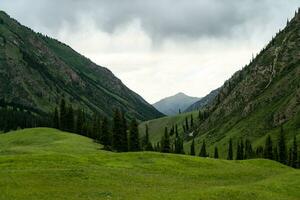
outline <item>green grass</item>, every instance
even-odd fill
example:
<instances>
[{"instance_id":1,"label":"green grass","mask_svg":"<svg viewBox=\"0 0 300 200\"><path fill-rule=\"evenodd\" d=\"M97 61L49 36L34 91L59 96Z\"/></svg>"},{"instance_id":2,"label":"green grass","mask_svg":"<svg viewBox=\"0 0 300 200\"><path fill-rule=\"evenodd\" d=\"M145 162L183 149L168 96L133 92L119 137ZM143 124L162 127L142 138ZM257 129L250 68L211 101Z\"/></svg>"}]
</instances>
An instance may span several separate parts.
<instances>
[{"instance_id":1,"label":"green grass","mask_svg":"<svg viewBox=\"0 0 300 200\"><path fill-rule=\"evenodd\" d=\"M300 198L300 171L279 164L275 162L264 160L230 161L209 159L187 156L145 152L135 153L113 153L100 150L101 146L84 137L47 128L37 128L18 131L0 135L0 199L9 200L28 199L32 200L51 199L70 199L74 200L85 199L127 199L132 200L155 199L168 199L211 200L218 199L222 200L249 199L275 199L295 200Z\"/></svg>"}]
</instances>

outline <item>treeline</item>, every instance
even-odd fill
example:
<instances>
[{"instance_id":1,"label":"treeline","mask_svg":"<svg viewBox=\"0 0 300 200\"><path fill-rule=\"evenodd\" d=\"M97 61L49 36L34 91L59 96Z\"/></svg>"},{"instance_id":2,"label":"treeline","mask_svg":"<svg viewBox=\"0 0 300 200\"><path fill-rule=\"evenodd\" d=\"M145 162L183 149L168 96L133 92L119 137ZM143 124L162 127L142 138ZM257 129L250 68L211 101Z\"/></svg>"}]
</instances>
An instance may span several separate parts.
<instances>
[{"instance_id":1,"label":"treeline","mask_svg":"<svg viewBox=\"0 0 300 200\"><path fill-rule=\"evenodd\" d=\"M60 103L59 108L55 108L53 116L53 127L64 131L71 132L86 136L93 139L98 142L102 144L106 150L110 150L118 152L149 150L149 151L153 150L151 143L149 141L149 136L147 132L146 137L141 139L139 135L138 124L137 120L133 119L128 122L125 113L117 109L114 110L113 121L109 120L107 117L103 117L96 113L90 116L81 109L74 110L72 106L67 104L63 98Z\"/></svg>"},{"instance_id":2,"label":"treeline","mask_svg":"<svg viewBox=\"0 0 300 200\"><path fill-rule=\"evenodd\" d=\"M298 150L297 139L294 135L293 144L288 148L287 146L284 132L282 126L277 140L277 144L274 144L270 135L267 136L264 147L263 146L259 146L254 150L251 143L248 139L242 140L237 141L235 151L236 149L235 158L234 155L233 141L230 137L228 144L227 155L227 160L241 160L257 158L263 158L272 160L277 161L283 164L296 168L300 168L300 157L298 154ZM206 149L205 139L203 141L200 150L199 157L208 157L210 156ZM190 155L195 155L195 143L193 138L190 148ZM218 159L219 155L218 147L217 146L214 148L214 152L211 157Z\"/></svg>"},{"instance_id":3,"label":"treeline","mask_svg":"<svg viewBox=\"0 0 300 200\"><path fill-rule=\"evenodd\" d=\"M0 110L0 131L7 132L13 130L21 129L25 128L29 128L45 126L49 126L51 121L48 116L41 117L40 115L29 110L25 110L22 108L14 107L6 105L1 105Z\"/></svg>"}]
</instances>

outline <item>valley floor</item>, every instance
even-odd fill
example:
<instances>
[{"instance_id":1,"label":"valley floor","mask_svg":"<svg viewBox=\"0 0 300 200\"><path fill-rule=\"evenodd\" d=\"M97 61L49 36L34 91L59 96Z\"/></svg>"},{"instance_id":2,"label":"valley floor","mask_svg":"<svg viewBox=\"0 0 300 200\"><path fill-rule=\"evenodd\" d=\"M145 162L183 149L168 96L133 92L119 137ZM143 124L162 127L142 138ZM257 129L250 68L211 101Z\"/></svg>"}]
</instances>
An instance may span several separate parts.
<instances>
[{"instance_id":1,"label":"valley floor","mask_svg":"<svg viewBox=\"0 0 300 200\"><path fill-rule=\"evenodd\" d=\"M94 199L119 199L138 200L149 199L208 200L262 199L283 200L300 200L300 171L282 165L273 161L263 160L230 161L224 160L207 159L182 155L175 155L145 152L133 153L114 153L100 150L101 146L84 137L68 133L64 133L54 129L40 128L23 130L0 135L0 199L9 200L28 199L32 200L63 199L81 200Z\"/></svg>"}]
</instances>

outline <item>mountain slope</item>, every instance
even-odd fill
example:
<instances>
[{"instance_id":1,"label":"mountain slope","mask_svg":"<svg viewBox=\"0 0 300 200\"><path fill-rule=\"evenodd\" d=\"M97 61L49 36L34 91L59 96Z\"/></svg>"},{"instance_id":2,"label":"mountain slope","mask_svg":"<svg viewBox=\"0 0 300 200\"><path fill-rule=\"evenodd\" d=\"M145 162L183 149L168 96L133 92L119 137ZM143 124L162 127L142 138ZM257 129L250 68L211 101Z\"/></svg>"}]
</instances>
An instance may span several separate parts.
<instances>
[{"instance_id":1,"label":"mountain slope","mask_svg":"<svg viewBox=\"0 0 300 200\"><path fill-rule=\"evenodd\" d=\"M283 126L288 142L291 143L292 136L300 134L300 33L300 14L298 13L287 25L285 29L277 34L272 40L257 56L251 63L236 73L222 86L218 95L209 108L210 117L199 125L197 133L197 142L200 143L202 139L206 139L212 152L215 145L220 146L224 151L227 147L228 141L230 137L236 141L241 138L247 138L251 140L255 146L264 145L265 136L269 134L276 141L280 127ZM226 150L222 155L226 157Z\"/></svg>"},{"instance_id":2,"label":"mountain slope","mask_svg":"<svg viewBox=\"0 0 300 200\"><path fill-rule=\"evenodd\" d=\"M202 98L198 101L188 107L185 111L185 112L189 112L201 109L205 107L206 106L210 105L216 97L218 94L220 89L218 89L220 88L216 89L210 92L209 94Z\"/></svg>"},{"instance_id":3,"label":"mountain slope","mask_svg":"<svg viewBox=\"0 0 300 200\"><path fill-rule=\"evenodd\" d=\"M299 199L300 193L299 187L300 181L300 172L272 161L264 160L231 161L199 158L188 156L145 152L133 153L116 153L99 150L99 144L94 143L91 139L77 135L63 132L53 129L39 128L37 129L27 129L0 135L0 200L12 199L16 200L23 199L37 200L44 199L72 199L76 200L87 199L109 199L140 200L169 199L180 200L185 199L194 200L198 199L233 200L255 199L260 200L270 199L279 200L294 200Z\"/></svg>"},{"instance_id":4,"label":"mountain slope","mask_svg":"<svg viewBox=\"0 0 300 200\"><path fill-rule=\"evenodd\" d=\"M194 117L195 130L192 130L195 137L196 153L198 154L203 140L205 140L210 154L212 157L216 145L218 147L221 158L227 158L228 142L231 137L234 142L234 148L236 148L238 139L249 139L252 143L253 147L264 146L266 136L271 135L273 142L273 146L277 145L277 139L282 125L289 148L295 135L296 135L300 144L300 51L300 14L298 13L288 24L286 28L278 33L272 40L257 56L251 63L233 75L219 90L218 94L212 101L209 106L202 108L201 112L205 112L209 115L204 121ZM179 127L184 123L184 119L180 115L170 118L162 118L148 121L143 123L139 130L144 130L145 124L148 124L150 137L154 144L159 141L164 131L165 125L169 128L177 123ZM186 137L189 132L184 134L181 128L178 133L181 134L187 139L185 142L185 152L189 154L191 142L191 137Z\"/></svg>"},{"instance_id":5,"label":"mountain slope","mask_svg":"<svg viewBox=\"0 0 300 200\"><path fill-rule=\"evenodd\" d=\"M179 93L175 95L170 97L165 98L153 104L154 107L161 112L167 115L174 115L178 114L179 110L183 111L182 112L188 107L199 100L201 98L187 96L183 93Z\"/></svg>"},{"instance_id":6,"label":"mountain slope","mask_svg":"<svg viewBox=\"0 0 300 200\"><path fill-rule=\"evenodd\" d=\"M55 106L63 96L74 105L83 107L88 112L95 111L111 117L113 108L117 107L127 112L129 116L136 117L141 120L152 119L163 115L138 95L129 89L116 77L107 69L97 65L88 59L79 54L66 45L48 37L35 33L31 30L21 25L3 12L0 12L0 89L1 99L4 99L6 103L11 103L24 106L32 110L36 109L45 113L52 112Z\"/></svg>"}]
</instances>

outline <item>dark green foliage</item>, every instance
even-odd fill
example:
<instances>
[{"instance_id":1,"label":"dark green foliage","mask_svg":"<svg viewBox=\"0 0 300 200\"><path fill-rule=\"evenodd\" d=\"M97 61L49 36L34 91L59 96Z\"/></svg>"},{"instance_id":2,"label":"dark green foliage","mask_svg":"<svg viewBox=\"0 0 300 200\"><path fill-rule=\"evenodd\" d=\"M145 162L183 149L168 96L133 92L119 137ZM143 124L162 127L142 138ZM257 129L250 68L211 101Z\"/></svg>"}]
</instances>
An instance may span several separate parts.
<instances>
[{"instance_id":1,"label":"dark green foliage","mask_svg":"<svg viewBox=\"0 0 300 200\"><path fill-rule=\"evenodd\" d=\"M66 122L65 127L66 131L70 132L74 132L74 111L72 105L71 105L67 107L67 110L65 122Z\"/></svg>"},{"instance_id":2,"label":"dark green foliage","mask_svg":"<svg viewBox=\"0 0 300 200\"><path fill-rule=\"evenodd\" d=\"M285 137L283 129L283 128L281 125L280 132L278 142L278 152L279 158L278 156L278 161L283 164L287 164L287 155L286 144Z\"/></svg>"},{"instance_id":3,"label":"dark green foliage","mask_svg":"<svg viewBox=\"0 0 300 200\"><path fill-rule=\"evenodd\" d=\"M263 158L264 152L263 147L262 146L258 146L256 149L256 157L259 158Z\"/></svg>"},{"instance_id":4,"label":"dark green foliage","mask_svg":"<svg viewBox=\"0 0 300 200\"><path fill-rule=\"evenodd\" d=\"M53 116L53 127L57 129L59 129L59 115L57 107L55 107L55 110Z\"/></svg>"},{"instance_id":5,"label":"dark green foliage","mask_svg":"<svg viewBox=\"0 0 300 200\"><path fill-rule=\"evenodd\" d=\"M59 116L60 120L60 129L64 131L67 131L68 129L68 120L67 109L65 99L63 99L65 98L61 99L60 106L60 118Z\"/></svg>"},{"instance_id":6,"label":"dark green foliage","mask_svg":"<svg viewBox=\"0 0 300 200\"><path fill-rule=\"evenodd\" d=\"M85 133L84 129L85 119L85 114L83 110L82 109L78 109L77 111L76 126L76 133L81 134L79 135L84 135Z\"/></svg>"},{"instance_id":7,"label":"dark green foliage","mask_svg":"<svg viewBox=\"0 0 300 200\"><path fill-rule=\"evenodd\" d=\"M194 140L193 138L192 143L190 147L190 155L195 156L195 146L194 142L195 144Z\"/></svg>"},{"instance_id":8,"label":"dark green foliage","mask_svg":"<svg viewBox=\"0 0 300 200\"><path fill-rule=\"evenodd\" d=\"M128 142L127 131L128 129L126 117L124 112L121 112L121 132L120 137L122 149L122 152L124 152L128 150Z\"/></svg>"},{"instance_id":9,"label":"dark green foliage","mask_svg":"<svg viewBox=\"0 0 300 200\"><path fill-rule=\"evenodd\" d=\"M107 117L104 117L102 122L101 124L101 128L100 143L104 145L105 149L106 148L110 146L111 146L111 137L109 129L109 122Z\"/></svg>"},{"instance_id":10,"label":"dark green foliage","mask_svg":"<svg viewBox=\"0 0 300 200\"><path fill-rule=\"evenodd\" d=\"M122 139L124 138L123 135L122 118L120 111L117 109L116 109L114 114L113 123L112 141L112 146L113 150L121 152L124 150L123 143Z\"/></svg>"},{"instance_id":11,"label":"dark green foliage","mask_svg":"<svg viewBox=\"0 0 300 200\"><path fill-rule=\"evenodd\" d=\"M174 153L179 154L184 154L183 144L183 140L178 134L178 132L175 136L175 148Z\"/></svg>"},{"instance_id":12,"label":"dark green foliage","mask_svg":"<svg viewBox=\"0 0 300 200\"><path fill-rule=\"evenodd\" d=\"M215 146L214 154L214 158L217 159L219 158L218 148L216 147Z\"/></svg>"},{"instance_id":13,"label":"dark green foliage","mask_svg":"<svg viewBox=\"0 0 300 200\"><path fill-rule=\"evenodd\" d=\"M185 127L186 131L189 131L189 127L188 118L186 116L185 121Z\"/></svg>"},{"instance_id":14,"label":"dark green foliage","mask_svg":"<svg viewBox=\"0 0 300 200\"><path fill-rule=\"evenodd\" d=\"M190 127L193 128L194 126L193 114L192 116L191 114L190 121Z\"/></svg>"},{"instance_id":15,"label":"dark green foliage","mask_svg":"<svg viewBox=\"0 0 300 200\"><path fill-rule=\"evenodd\" d=\"M203 141L200 152L199 156L202 157L208 157L208 155L206 149L206 144L204 139Z\"/></svg>"},{"instance_id":16,"label":"dark green foliage","mask_svg":"<svg viewBox=\"0 0 300 200\"><path fill-rule=\"evenodd\" d=\"M228 153L227 160L233 160L233 147L232 140L230 137L228 148Z\"/></svg>"},{"instance_id":17,"label":"dark green foliage","mask_svg":"<svg viewBox=\"0 0 300 200\"><path fill-rule=\"evenodd\" d=\"M161 152L165 153L169 153L171 152L170 139L169 133L167 127L165 128L165 132L161 140Z\"/></svg>"},{"instance_id":18,"label":"dark green foliage","mask_svg":"<svg viewBox=\"0 0 300 200\"><path fill-rule=\"evenodd\" d=\"M299 166L298 149L296 136L294 136L293 144L292 148L291 159L291 166L295 168L297 168Z\"/></svg>"},{"instance_id":19,"label":"dark green foliage","mask_svg":"<svg viewBox=\"0 0 300 200\"><path fill-rule=\"evenodd\" d=\"M278 153L278 149L276 145L273 150L273 160L278 161L279 157Z\"/></svg>"},{"instance_id":20,"label":"dark green foliage","mask_svg":"<svg viewBox=\"0 0 300 200\"><path fill-rule=\"evenodd\" d=\"M154 149L150 141L149 136L149 128L147 124L145 126L145 135L142 143L143 145L143 150L146 151L153 151L155 148Z\"/></svg>"},{"instance_id":21,"label":"dark green foliage","mask_svg":"<svg viewBox=\"0 0 300 200\"><path fill-rule=\"evenodd\" d=\"M140 151L141 147L140 149L140 141L139 137L138 124L136 120L137 119L132 119L131 124L130 122L129 136L128 147L128 151Z\"/></svg>"},{"instance_id":22,"label":"dark green foliage","mask_svg":"<svg viewBox=\"0 0 300 200\"><path fill-rule=\"evenodd\" d=\"M247 139L246 138L245 147L244 159L250 159L254 157L254 153L253 151L251 142Z\"/></svg>"},{"instance_id":23,"label":"dark green foliage","mask_svg":"<svg viewBox=\"0 0 300 200\"><path fill-rule=\"evenodd\" d=\"M273 158L274 160L273 153L273 149L272 140L270 135L268 135L268 137L266 139L264 151L264 158L272 160Z\"/></svg>"},{"instance_id":24,"label":"dark green foliage","mask_svg":"<svg viewBox=\"0 0 300 200\"><path fill-rule=\"evenodd\" d=\"M237 151L236 156L236 160L242 160L241 150L241 146L239 142L237 144Z\"/></svg>"}]
</instances>

